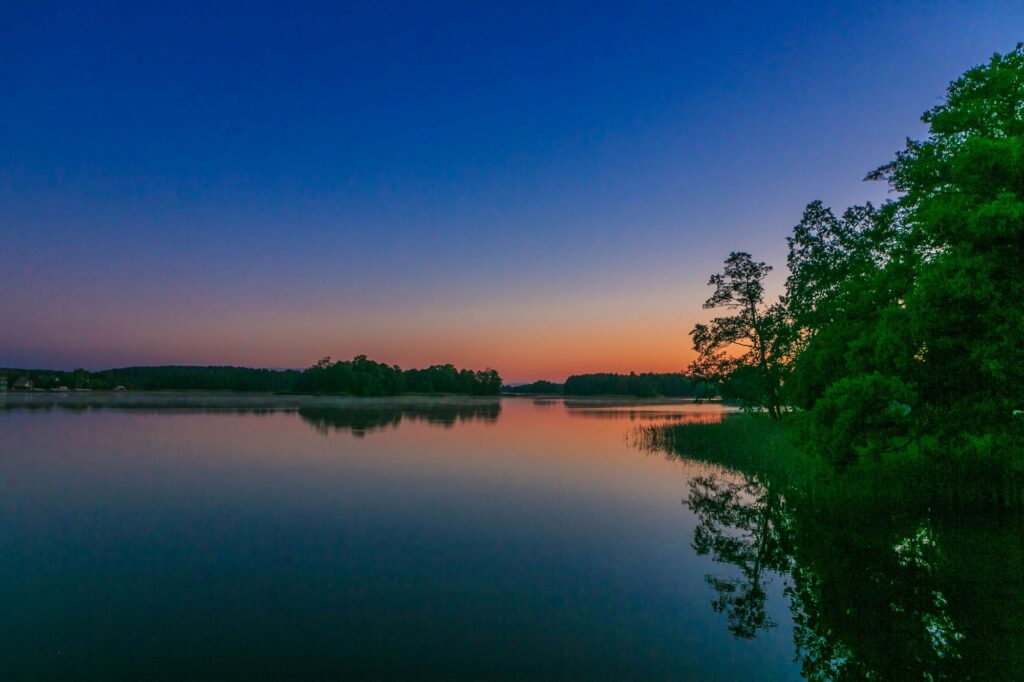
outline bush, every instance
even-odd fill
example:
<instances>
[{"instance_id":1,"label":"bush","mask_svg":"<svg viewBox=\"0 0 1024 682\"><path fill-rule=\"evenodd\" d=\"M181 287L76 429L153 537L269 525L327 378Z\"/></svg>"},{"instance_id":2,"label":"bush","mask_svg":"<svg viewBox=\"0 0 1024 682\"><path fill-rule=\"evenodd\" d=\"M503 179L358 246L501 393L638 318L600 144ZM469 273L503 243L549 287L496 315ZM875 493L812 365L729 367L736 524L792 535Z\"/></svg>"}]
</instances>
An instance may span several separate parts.
<instances>
[{"instance_id":1,"label":"bush","mask_svg":"<svg viewBox=\"0 0 1024 682\"><path fill-rule=\"evenodd\" d=\"M901 379L876 373L841 379L828 388L811 413L810 435L813 446L823 455L837 465L843 466L855 463L863 456L868 455L878 460L882 453L895 450L907 443L912 405L916 402L916 395Z\"/></svg>"}]
</instances>

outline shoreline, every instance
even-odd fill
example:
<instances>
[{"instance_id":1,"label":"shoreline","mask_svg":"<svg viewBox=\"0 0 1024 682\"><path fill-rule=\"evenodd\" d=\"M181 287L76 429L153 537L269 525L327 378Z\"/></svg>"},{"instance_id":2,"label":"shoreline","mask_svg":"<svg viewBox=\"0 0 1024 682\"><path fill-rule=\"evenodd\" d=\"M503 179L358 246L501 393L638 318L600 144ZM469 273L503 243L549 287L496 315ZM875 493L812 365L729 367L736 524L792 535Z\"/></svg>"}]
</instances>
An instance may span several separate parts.
<instances>
[{"instance_id":1,"label":"shoreline","mask_svg":"<svg viewBox=\"0 0 1024 682\"><path fill-rule=\"evenodd\" d=\"M210 391L195 390L163 390L159 391L23 392L0 392L0 409L64 407L69 409L116 408L188 409L192 408L213 409L294 410L311 407L344 409L386 407L451 407L495 405L506 399L561 401L568 407L616 407L696 404L693 398L668 397L664 398L633 398L626 396L558 396L508 395L478 396L455 394L409 394L394 396L340 396L259 392ZM725 405L720 402L705 401L701 404Z\"/></svg>"},{"instance_id":2,"label":"shoreline","mask_svg":"<svg viewBox=\"0 0 1024 682\"><path fill-rule=\"evenodd\" d=\"M63 407L71 409L104 408L118 408L187 409L192 408L233 410L242 409L290 411L308 407L329 408L451 406L495 405L501 399L497 396L444 395L409 395L372 397L303 395L254 392L169 390L161 391L25 392L0 393L0 409Z\"/></svg>"}]
</instances>

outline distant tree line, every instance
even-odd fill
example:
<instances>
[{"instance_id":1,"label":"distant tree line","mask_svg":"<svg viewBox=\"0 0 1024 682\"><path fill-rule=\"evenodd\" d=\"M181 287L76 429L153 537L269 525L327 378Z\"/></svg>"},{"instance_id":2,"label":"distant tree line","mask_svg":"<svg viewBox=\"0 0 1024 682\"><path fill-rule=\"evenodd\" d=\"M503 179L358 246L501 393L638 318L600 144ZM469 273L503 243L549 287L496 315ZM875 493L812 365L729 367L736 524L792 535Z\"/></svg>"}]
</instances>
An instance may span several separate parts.
<instances>
[{"instance_id":1,"label":"distant tree line","mask_svg":"<svg viewBox=\"0 0 1024 682\"><path fill-rule=\"evenodd\" d=\"M652 397L660 395L674 397L694 397L694 387L689 377L682 374L656 374L652 373L636 374L596 373L592 374L574 375L568 377L564 385L564 394L581 396L592 395L627 395L639 397Z\"/></svg>"},{"instance_id":2,"label":"distant tree line","mask_svg":"<svg viewBox=\"0 0 1024 682\"><path fill-rule=\"evenodd\" d=\"M82 369L69 371L5 368L0 369L0 376L6 376L11 389L20 377L30 380L35 388L54 389L65 387L71 390L108 390L121 386L134 390L214 390L280 392L290 390L302 372L295 370L277 370L227 366L148 366L119 368L92 372Z\"/></svg>"},{"instance_id":3,"label":"distant tree line","mask_svg":"<svg viewBox=\"0 0 1024 682\"><path fill-rule=\"evenodd\" d=\"M456 368L450 364L433 366L423 369L402 370L399 366L375 362L361 354L352 360L332 362L329 357L325 357L308 369L302 372L294 388L295 392L312 393L347 394L362 396L391 396L408 392L425 393L456 393L470 395L498 395L502 382L497 371L490 369L479 371Z\"/></svg>"},{"instance_id":4,"label":"distant tree line","mask_svg":"<svg viewBox=\"0 0 1024 682\"><path fill-rule=\"evenodd\" d=\"M30 380L36 389L107 390L122 387L131 390L211 390L289 393L342 394L361 396L392 396L407 393L454 393L470 395L498 395L502 381L495 370L474 371L447 365L437 365L424 369L403 370L396 365L391 366L370 360L361 354L352 360L333 362L327 357L305 370L280 370L225 366L173 366L129 367L92 372L82 369L67 371L32 369L0 368L0 376L7 377L9 389L21 378Z\"/></svg>"},{"instance_id":5,"label":"distant tree line","mask_svg":"<svg viewBox=\"0 0 1024 682\"><path fill-rule=\"evenodd\" d=\"M533 383L517 385L507 385L502 387L502 392L512 394L537 395L561 395L563 392L563 384L553 382L545 380L539 380Z\"/></svg>"},{"instance_id":6,"label":"distant tree line","mask_svg":"<svg viewBox=\"0 0 1024 682\"><path fill-rule=\"evenodd\" d=\"M810 203L788 240L788 275L782 297L766 302L764 282L771 268L744 252L733 252L708 284L714 289L704 306L721 312L708 323L696 325L691 334L698 356L688 373L721 384L723 396L734 396L780 420L800 413L808 444L838 465L920 456L971 464L999 462L1020 479L1024 472L1024 225L1024 46L970 70L949 86L944 100L921 117L930 129L925 140L910 140L894 160L869 174L867 179L887 182L897 196L878 207L866 203L837 214L817 200Z\"/></svg>"},{"instance_id":7,"label":"distant tree line","mask_svg":"<svg viewBox=\"0 0 1024 682\"><path fill-rule=\"evenodd\" d=\"M296 370L279 370L226 366L158 366L154 367L132 367L95 372L93 376L105 388L121 385L134 390L221 390L236 391L281 392L290 390L301 373Z\"/></svg>"},{"instance_id":8,"label":"distant tree line","mask_svg":"<svg viewBox=\"0 0 1024 682\"><path fill-rule=\"evenodd\" d=\"M594 373L570 376L563 385L543 380L525 385L504 387L504 392L516 394L559 394L577 396L608 395L643 397L678 397L707 398L716 396L717 384L694 378L681 373L645 373L639 374Z\"/></svg>"}]
</instances>

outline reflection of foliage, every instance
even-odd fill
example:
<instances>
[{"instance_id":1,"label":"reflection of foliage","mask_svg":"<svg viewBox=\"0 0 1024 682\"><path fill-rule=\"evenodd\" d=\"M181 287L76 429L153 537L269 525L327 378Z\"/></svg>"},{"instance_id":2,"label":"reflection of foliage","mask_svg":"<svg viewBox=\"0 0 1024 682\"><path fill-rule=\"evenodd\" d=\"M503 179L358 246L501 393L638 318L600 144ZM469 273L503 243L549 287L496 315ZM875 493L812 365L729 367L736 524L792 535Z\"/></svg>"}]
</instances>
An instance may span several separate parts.
<instances>
[{"instance_id":1,"label":"reflection of foliage","mask_svg":"<svg viewBox=\"0 0 1024 682\"><path fill-rule=\"evenodd\" d=\"M501 411L500 402L474 403L460 405L432 404L401 406L382 406L346 408L319 406L299 407L298 412L301 418L323 434L327 434L331 431L348 431L357 436L362 436L373 430L396 427L405 419L450 427L459 422L478 420L488 422L496 421Z\"/></svg>"},{"instance_id":2,"label":"reflection of foliage","mask_svg":"<svg viewBox=\"0 0 1024 682\"><path fill-rule=\"evenodd\" d=\"M916 517L895 522L891 516L877 517L862 508L839 511L814 508L796 518L801 549L788 591L795 622L794 636L804 675L810 679L962 679L969 668L965 666L958 646L965 636L957 629L943 592L945 566L930 524Z\"/></svg>"},{"instance_id":3,"label":"reflection of foliage","mask_svg":"<svg viewBox=\"0 0 1024 682\"><path fill-rule=\"evenodd\" d=\"M749 638L774 625L766 611L766 574L773 572L788 574L786 593L794 619L794 640L804 676L810 679L953 679L963 670L959 646L964 636L957 628L938 576L942 560L933 530L926 522L914 521L910 527L862 508L827 509L817 504L789 505L770 487L754 477L713 475L692 479L687 504L699 519L692 544L697 553L739 568L739 577L706 576L717 595L711 606L728 617L729 629L736 637Z\"/></svg>"},{"instance_id":4,"label":"reflection of foliage","mask_svg":"<svg viewBox=\"0 0 1024 682\"><path fill-rule=\"evenodd\" d=\"M785 593L792 616L794 645L804 678L819 680L1024 679L1024 651L1018 637L1024 622L1024 587L1018 578L1024 567L1024 548L1019 541L1022 519L943 513L923 498L870 490L855 468L841 475L821 469L803 472L796 457L786 464L786 442L773 436L780 428L770 420L739 417L714 425L675 426L667 432L674 437L637 439L638 447L676 458L730 466L733 470L691 479L687 504L697 518L692 544L697 552L734 568L732 574L706 578L717 593L711 607L727 616L729 631L746 639L771 626L766 577L775 572L785 574Z\"/></svg>"},{"instance_id":5,"label":"reflection of foliage","mask_svg":"<svg viewBox=\"0 0 1024 682\"><path fill-rule=\"evenodd\" d=\"M794 622L793 636L798 659L801 663L801 672L804 677L811 680L825 680L842 679L858 662L852 650L837 639L834 631L823 618L821 581L814 572L796 562L790 575L792 583L787 587L786 593L789 598Z\"/></svg>"},{"instance_id":6,"label":"reflection of foliage","mask_svg":"<svg viewBox=\"0 0 1024 682\"><path fill-rule=\"evenodd\" d=\"M450 428L458 423L474 421L495 422L501 413L501 403L496 399L478 399L464 403L424 402L404 404L367 403L353 406L345 406L317 403L318 399L274 397L264 406L246 405L247 399L228 396L178 395L141 396L128 394L118 396L95 393L54 397L50 394L25 396L28 400L0 401L0 411L57 409L80 412L91 410L129 410L136 413L165 415L171 412L203 414L266 415L277 413L297 413L303 421L324 435L334 431L349 432L359 437L371 431L397 427L403 420L421 421Z\"/></svg>"},{"instance_id":7,"label":"reflection of foliage","mask_svg":"<svg viewBox=\"0 0 1024 682\"><path fill-rule=\"evenodd\" d=\"M760 630L775 626L766 613L765 571L785 571L790 561L783 544L784 518L781 501L754 478L744 478L739 482L713 475L693 479L690 484L690 493L687 503L699 520L692 545L699 555L712 555L717 562L735 565L740 569L741 578L706 577L719 596L711 603L716 612L726 613L730 631L738 637L751 638Z\"/></svg>"}]
</instances>

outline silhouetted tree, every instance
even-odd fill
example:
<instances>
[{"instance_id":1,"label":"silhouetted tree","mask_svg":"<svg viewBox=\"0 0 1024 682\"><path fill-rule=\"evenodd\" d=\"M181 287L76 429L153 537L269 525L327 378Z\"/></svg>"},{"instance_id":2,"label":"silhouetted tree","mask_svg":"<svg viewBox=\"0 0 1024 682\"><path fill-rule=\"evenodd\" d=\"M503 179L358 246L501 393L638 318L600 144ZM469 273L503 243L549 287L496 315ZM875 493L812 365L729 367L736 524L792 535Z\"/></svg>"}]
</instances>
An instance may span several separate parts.
<instances>
[{"instance_id":1,"label":"silhouetted tree","mask_svg":"<svg viewBox=\"0 0 1024 682\"><path fill-rule=\"evenodd\" d=\"M707 309L723 308L732 311L731 315L714 318L709 325L698 323L690 333L698 356L689 369L692 375L708 380L723 379L738 368L747 367L756 368L757 383L753 385L748 398L752 404L764 407L775 420L782 416L781 384L791 348L791 328L784 308L780 303L768 306L764 302L764 281L771 268L764 263L754 261L749 253L733 252L726 260L723 272L712 276L708 282L715 290L703 305Z\"/></svg>"}]
</instances>

